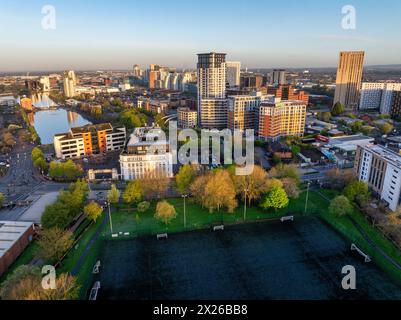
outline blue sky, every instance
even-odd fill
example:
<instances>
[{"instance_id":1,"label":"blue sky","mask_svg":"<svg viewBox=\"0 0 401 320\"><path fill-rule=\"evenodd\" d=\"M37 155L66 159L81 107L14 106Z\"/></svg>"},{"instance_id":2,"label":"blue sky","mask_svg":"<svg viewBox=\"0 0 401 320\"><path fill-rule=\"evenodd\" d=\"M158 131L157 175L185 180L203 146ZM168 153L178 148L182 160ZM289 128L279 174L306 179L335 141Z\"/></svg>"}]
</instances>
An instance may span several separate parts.
<instances>
[{"instance_id":1,"label":"blue sky","mask_svg":"<svg viewBox=\"0 0 401 320\"><path fill-rule=\"evenodd\" d=\"M212 51L226 52L229 60L240 60L245 67L315 67L336 66L340 50L366 50L366 65L379 64L401 64L401 0L288 0L284 1L270 0L169 0L107 0L45 0L0 0L0 71L29 71L75 69L129 69L136 63L144 67L150 63L155 63L182 68L194 68L196 61L196 53ZM341 26L343 6L350 4L356 8L357 21L356 30L344 30ZM43 30L41 26L43 5L52 4L56 10L56 30Z\"/></svg>"}]
</instances>

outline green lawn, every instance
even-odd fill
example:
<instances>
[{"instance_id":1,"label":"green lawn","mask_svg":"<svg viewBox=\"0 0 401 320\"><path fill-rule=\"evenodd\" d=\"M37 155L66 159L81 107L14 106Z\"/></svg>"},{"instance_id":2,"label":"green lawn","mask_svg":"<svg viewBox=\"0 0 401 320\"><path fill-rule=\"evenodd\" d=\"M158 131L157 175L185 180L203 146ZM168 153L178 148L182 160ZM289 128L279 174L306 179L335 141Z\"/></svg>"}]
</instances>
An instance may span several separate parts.
<instances>
[{"instance_id":1,"label":"green lawn","mask_svg":"<svg viewBox=\"0 0 401 320\"><path fill-rule=\"evenodd\" d=\"M208 210L193 202L192 198L186 200L186 216L187 226L185 230L184 225L184 212L183 199L169 199L168 201L175 206L177 213L177 217L167 226L155 219L154 216L156 202L152 203L150 209L144 213L137 213L134 206L130 207L125 205L121 205L114 209L112 215L113 233L123 233L119 236L126 237L133 237L150 234L165 233L175 233L190 230L209 228L214 225L223 223L226 224L244 223L244 208L242 203L233 213L228 213L223 210L220 212L209 213ZM250 222L267 219L273 219L288 215L296 215L303 214L305 210L306 192L304 192L297 200L291 200L287 208L276 211L272 210L266 211L256 206L247 207L246 217L246 221ZM328 204L320 196L310 191L309 197L307 214L318 214L321 210L326 211ZM103 235L109 239L111 232L108 226L104 231ZM124 236L124 233L129 233L129 236Z\"/></svg>"}]
</instances>

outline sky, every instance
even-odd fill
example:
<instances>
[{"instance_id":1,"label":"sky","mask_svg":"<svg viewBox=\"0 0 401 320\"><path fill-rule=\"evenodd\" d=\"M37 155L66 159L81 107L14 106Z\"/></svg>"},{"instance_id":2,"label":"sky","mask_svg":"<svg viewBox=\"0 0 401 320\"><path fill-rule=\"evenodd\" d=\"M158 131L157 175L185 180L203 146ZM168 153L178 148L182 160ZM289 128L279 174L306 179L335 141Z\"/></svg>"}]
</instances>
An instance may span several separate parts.
<instances>
[{"instance_id":1,"label":"sky","mask_svg":"<svg viewBox=\"0 0 401 320\"><path fill-rule=\"evenodd\" d=\"M196 64L196 54L211 51L227 53L227 60L241 61L243 67L253 68L332 67L337 66L339 50L366 50L366 65L401 64L401 1L397 0L229 0L63 0L0 0L0 72L21 71L82 70L131 69L135 63L145 68L151 63L180 68L194 68ZM351 4L356 10L356 29L348 30L342 29L342 7ZM43 29L42 20L49 21L41 11L44 5L52 5L55 9L55 29Z\"/></svg>"}]
</instances>

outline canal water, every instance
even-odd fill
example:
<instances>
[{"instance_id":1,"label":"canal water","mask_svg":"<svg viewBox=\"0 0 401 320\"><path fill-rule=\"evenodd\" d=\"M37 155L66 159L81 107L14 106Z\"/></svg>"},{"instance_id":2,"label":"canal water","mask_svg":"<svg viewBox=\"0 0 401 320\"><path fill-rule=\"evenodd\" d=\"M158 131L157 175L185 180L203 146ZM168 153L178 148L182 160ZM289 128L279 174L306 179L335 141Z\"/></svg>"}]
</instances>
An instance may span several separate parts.
<instances>
[{"instance_id":1,"label":"canal water","mask_svg":"<svg viewBox=\"0 0 401 320\"><path fill-rule=\"evenodd\" d=\"M91 123L85 119L77 113L72 111L68 111L64 109L56 109L52 110L44 110L36 111L31 118L31 123L35 128L41 140L42 144L53 144L53 136L56 134L68 132L70 128L82 126Z\"/></svg>"}]
</instances>

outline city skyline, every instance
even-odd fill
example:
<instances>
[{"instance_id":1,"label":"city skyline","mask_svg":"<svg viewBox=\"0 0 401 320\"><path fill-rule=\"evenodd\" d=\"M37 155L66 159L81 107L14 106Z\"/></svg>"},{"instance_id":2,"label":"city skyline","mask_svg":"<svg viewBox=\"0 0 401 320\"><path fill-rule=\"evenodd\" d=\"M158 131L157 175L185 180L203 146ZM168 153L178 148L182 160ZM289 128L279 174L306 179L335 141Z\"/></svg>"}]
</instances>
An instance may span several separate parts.
<instances>
[{"instance_id":1,"label":"city skyline","mask_svg":"<svg viewBox=\"0 0 401 320\"><path fill-rule=\"evenodd\" d=\"M396 41L401 24L394 13L401 8L401 3L389 0L378 3L357 0L352 3L356 11L356 30L346 30L342 28L342 7L347 4L338 0L327 3L311 0L301 3L290 1L292 5L256 0L251 3L232 2L229 6L225 2L213 3L213 10L208 10L208 0L201 3L189 3L179 0L171 2L160 1L150 4L137 1L118 1L111 4L101 0L96 8L89 4L76 1L52 1L56 15L56 30L43 30L41 24L44 15L41 11L45 3L35 0L28 3L20 1L5 1L1 4L0 27L7 31L0 41L5 49L0 60L0 72L48 71L53 70L130 70L134 63L144 67L152 63L158 63L179 68L196 69L196 53L213 51L227 53L227 61L242 61L242 68L291 68L336 67L339 51L366 51L366 65L400 64L401 45Z\"/></svg>"}]
</instances>

